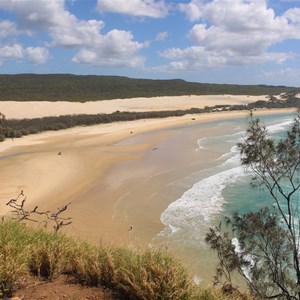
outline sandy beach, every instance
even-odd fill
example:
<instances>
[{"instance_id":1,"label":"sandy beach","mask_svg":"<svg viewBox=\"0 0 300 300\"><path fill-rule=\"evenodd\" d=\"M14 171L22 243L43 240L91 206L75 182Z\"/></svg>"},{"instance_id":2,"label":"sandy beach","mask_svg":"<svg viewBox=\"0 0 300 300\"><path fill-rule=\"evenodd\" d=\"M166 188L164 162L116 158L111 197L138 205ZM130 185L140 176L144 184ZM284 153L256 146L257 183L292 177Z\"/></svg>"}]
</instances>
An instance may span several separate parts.
<instances>
[{"instance_id":1,"label":"sandy beach","mask_svg":"<svg viewBox=\"0 0 300 300\"><path fill-rule=\"evenodd\" d=\"M125 243L129 242L128 228L130 224L123 215L116 217L116 211L120 211L121 198L143 177L151 177L155 172L151 168L153 162L144 168L129 173L126 169L121 172L111 170L122 163L130 161L137 161L142 162L147 153L154 151L156 145L174 133L163 131L163 129L183 127L200 122L205 122L222 119L248 116L246 112L236 112L234 113L218 113L169 118L165 119L142 120L99 125L88 127L80 127L54 132L47 132L12 140L8 139L0 144L1 153L0 162L2 172L0 176L1 188L0 197L2 214L8 213L8 208L4 204L10 199L17 196L22 189L27 197L27 204L31 206L39 205L42 210L54 209L59 206L71 202L69 213L73 218L73 229L66 228L77 236L94 241L102 239L107 242L117 243L121 241ZM158 208L156 212L156 229L160 227L159 217L162 210ZM126 139L133 139L137 136L141 139L126 144ZM134 202L140 203L142 199L130 199ZM145 237L145 241L151 240L151 234ZM151 137L146 135L153 132ZM153 228L146 230L153 232ZM128 178L132 179L129 185ZM150 168L148 174L146 168ZM155 170L159 173L163 170ZM59 151L63 155L58 155Z\"/></svg>"},{"instance_id":2,"label":"sandy beach","mask_svg":"<svg viewBox=\"0 0 300 300\"><path fill-rule=\"evenodd\" d=\"M26 205L32 208L37 204L41 210L52 210L71 202L65 217L72 217L72 225L63 229L67 233L94 243L114 244L138 248L146 247L163 228L160 218L161 212L193 182L185 183L184 179L195 172L213 165L218 153L203 153L199 158L196 140L209 134L225 134L226 128L216 128L210 125L199 127L193 125L233 118L247 118L247 111L204 114L163 119L143 120L74 128L55 132L47 132L18 139L7 140L0 144L0 166L2 171L0 175L1 188L0 195L0 208L2 216L10 212L5 203L15 197L23 190L27 197ZM28 108L23 110L19 117L34 117L30 113L29 103L18 103ZM264 110L256 114L281 113L284 111ZM45 107L44 115L53 113ZM67 110L63 114L74 112ZM14 116L19 110L15 108ZM8 111L2 111L8 116ZM144 106L141 110L147 110ZM55 110L57 105L53 104Z\"/></svg>"}]
</instances>

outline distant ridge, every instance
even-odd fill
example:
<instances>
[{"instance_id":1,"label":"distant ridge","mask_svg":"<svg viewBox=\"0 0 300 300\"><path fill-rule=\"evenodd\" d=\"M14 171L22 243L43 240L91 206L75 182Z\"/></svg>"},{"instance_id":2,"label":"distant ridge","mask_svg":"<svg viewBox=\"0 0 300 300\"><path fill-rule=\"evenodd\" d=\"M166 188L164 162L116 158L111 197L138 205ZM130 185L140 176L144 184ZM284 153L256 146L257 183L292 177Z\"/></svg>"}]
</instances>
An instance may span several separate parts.
<instances>
[{"instance_id":1,"label":"distant ridge","mask_svg":"<svg viewBox=\"0 0 300 300\"><path fill-rule=\"evenodd\" d=\"M136 79L117 76L75 75L68 74L18 74L14 75L0 75L0 101L6 101L10 100L21 101L64 101L79 102L125 98L145 97L168 96L195 95L234 94L252 95L277 94L284 92L293 92L297 89L295 87L256 85L213 84L189 82L180 79L164 80Z\"/></svg>"}]
</instances>

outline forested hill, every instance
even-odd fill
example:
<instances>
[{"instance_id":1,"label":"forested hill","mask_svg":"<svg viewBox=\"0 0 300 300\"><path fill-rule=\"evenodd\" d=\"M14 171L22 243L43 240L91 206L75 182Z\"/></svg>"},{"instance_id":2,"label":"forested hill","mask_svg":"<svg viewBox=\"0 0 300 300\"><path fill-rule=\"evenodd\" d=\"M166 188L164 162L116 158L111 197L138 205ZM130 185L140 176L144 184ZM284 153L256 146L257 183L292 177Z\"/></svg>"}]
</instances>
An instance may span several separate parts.
<instances>
[{"instance_id":1,"label":"forested hill","mask_svg":"<svg viewBox=\"0 0 300 300\"><path fill-rule=\"evenodd\" d=\"M19 101L69 101L80 102L100 100L105 100L121 98L147 97L166 96L195 95L230 94L258 95L269 94L278 94L282 92L295 92L296 89L292 87L259 85L238 85L212 84L188 82L179 79L167 80L131 79L132 78L113 76L97 76L91 75L85 76L81 75L61 74L49 74L45 75L31 74L20 74L16 75L0 75L0 101L14 100Z\"/></svg>"}]
</instances>

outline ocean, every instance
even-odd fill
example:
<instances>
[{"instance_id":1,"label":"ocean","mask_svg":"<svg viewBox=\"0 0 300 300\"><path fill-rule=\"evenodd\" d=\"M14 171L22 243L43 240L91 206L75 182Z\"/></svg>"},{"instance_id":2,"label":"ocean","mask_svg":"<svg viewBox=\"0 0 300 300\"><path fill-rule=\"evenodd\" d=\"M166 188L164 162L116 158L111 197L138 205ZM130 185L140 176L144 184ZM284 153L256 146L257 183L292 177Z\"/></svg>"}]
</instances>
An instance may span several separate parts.
<instances>
[{"instance_id":1,"label":"ocean","mask_svg":"<svg viewBox=\"0 0 300 300\"><path fill-rule=\"evenodd\" d=\"M157 247L164 245L173 253L181 258L187 264L194 275L196 281L209 280L213 275L216 258L204 241L205 234L211 226L218 224L226 216L231 216L234 212L245 213L251 210L256 211L264 207L273 205L273 201L266 191L260 190L255 190L250 187L250 175L240 163L240 157L236 144L244 138L247 124L245 119L234 119L223 121L216 121L214 125L221 128L231 128L231 134L207 136L197 141L198 148L194 151L203 152L218 153L218 157L215 159L213 167L202 170L192 176L198 176L199 180L190 188L183 193L180 198L174 200L161 215L161 221L165 227L153 240L151 245ZM280 137L285 130L292 124L294 114L269 115L260 117L266 126L270 135L274 137Z\"/></svg>"}]
</instances>

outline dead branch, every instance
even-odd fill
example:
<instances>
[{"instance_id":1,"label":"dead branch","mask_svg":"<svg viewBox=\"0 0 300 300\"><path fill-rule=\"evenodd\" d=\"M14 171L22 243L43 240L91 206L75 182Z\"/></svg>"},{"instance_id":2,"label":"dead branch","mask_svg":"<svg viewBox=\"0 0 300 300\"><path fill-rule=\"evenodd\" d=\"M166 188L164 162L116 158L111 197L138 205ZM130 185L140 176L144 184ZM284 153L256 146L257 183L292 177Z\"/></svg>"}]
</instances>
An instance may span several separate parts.
<instances>
[{"instance_id":1,"label":"dead branch","mask_svg":"<svg viewBox=\"0 0 300 300\"><path fill-rule=\"evenodd\" d=\"M25 210L26 197L22 190L16 199L12 199L5 204L13 209L10 211L13 215L13 219L19 222L27 220L27 221L38 222L38 220L34 219L33 216L34 214L41 215L45 215L45 220L40 222L45 223L45 229L49 223L54 222L53 228L55 233L56 233L63 227L71 224L72 222L70 217L62 217L61 214L66 211L71 203L69 203L62 207L57 209L57 211L52 213L49 211L39 211L37 205L31 210Z\"/></svg>"},{"instance_id":2,"label":"dead branch","mask_svg":"<svg viewBox=\"0 0 300 300\"><path fill-rule=\"evenodd\" d=\"M19 222L25 220L31 221L34 222L39 222L31 217L34 214L43 215L47 215L48 212L38 211L38 206L37 206L32 210L26 210L24 207L26 200L26 198L23 192L22 190L21 192L16 199L11 199L6 205L14 209L10 212L14 215L13 219Z\"/></svg>"},{"instance_id":3,"label":"dead branch","mask_svg":"<svg viewBox=\"0 0 300 300\"><path fill-rule=\"evenodd\" d=\"M64 226L70 225L73 222L69 221L69 220L73 219L69 217L68 218L64 218L60 216L60 214L67 210L68 206L72 203L69 203L64 206L60 208L58 208L57 212L51 214L49 218L50 221L54 221L55 223L55 225L53 227L56 234L60 228Z\"/></svg>"}]
</instances>

